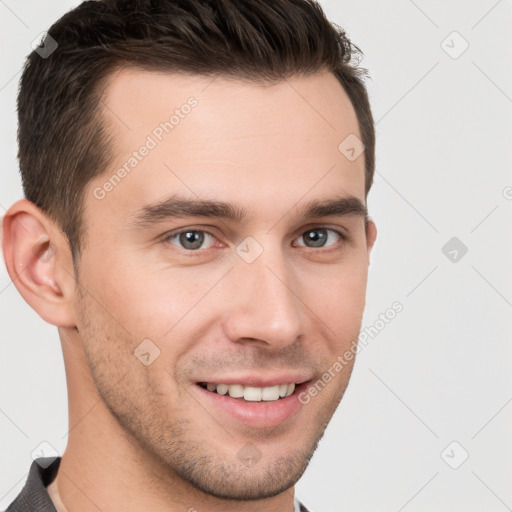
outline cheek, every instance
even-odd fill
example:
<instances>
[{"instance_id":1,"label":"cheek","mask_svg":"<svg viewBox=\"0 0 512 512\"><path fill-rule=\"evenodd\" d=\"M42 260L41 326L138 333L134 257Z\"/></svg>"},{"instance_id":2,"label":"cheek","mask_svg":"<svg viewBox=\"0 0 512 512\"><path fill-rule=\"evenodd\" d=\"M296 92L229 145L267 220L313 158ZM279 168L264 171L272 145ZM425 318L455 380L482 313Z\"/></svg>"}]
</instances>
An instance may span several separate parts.
<instances>
[{"instance_id":1,"label":"cheek","mask_svg":"<svg viewBox=\"0 0 512 512\"><path fill-rule=\"evenodd\" d=\"M180 273L176 270L146 272L140 265L123 262L119 262L109 268L102 266L101 271L95 273L90 286L97 291L98 300L115 319L135 336L142 337L149 337L153 335L161 336L170 330L177 321L186 313L186 309L191 307L194 294L194 290L186 286L179 277Z\"/></svg>"},{"instance_id":2,"label":"cheek","mask_svg":"<svg viewBox=\"0 0 512 512\"><path fill-rule=\"evenodd\" d=\"M144 347L154 350L157 355L155 367L171 371L182 356L203 338L215 312L208 293L226 271L226 268L209 269L197 267L164 267L146 268L142 262L129 261L119 262L108 267L102 265L101 272L97 272L87 286L97 291L94 295L104 307L109 316L113 317L129 333L131 353L142 343L140 351L145 352ZM166 380L168 375L164 373L162 380Z\"/></svg>"},{"instance_id":3,"label":"cheek","mask_svg":"<svg viewBox=\"0 0 512 512\"><path fill-rule=\"evenodd\" d=\"M313 276L304 277L302 285L302 295L305 302L318 316L324 320L331 329L337 333L339 329L348 330L360 323L365 305L367 270L366 266L357 260L351 265L329 266Z\"/></svg>"}]
</instances>

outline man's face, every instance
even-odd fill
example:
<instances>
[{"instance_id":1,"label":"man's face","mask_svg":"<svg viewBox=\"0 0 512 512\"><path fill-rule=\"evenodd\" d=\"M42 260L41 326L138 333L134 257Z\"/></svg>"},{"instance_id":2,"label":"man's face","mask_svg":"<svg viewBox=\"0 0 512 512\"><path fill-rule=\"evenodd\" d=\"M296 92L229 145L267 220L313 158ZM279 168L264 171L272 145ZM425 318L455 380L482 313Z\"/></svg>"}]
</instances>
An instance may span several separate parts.
<instances>
[{"instance_id":1,"label":"man's face","mask_svg":"<svg viewBox=\"0 0 512 512\"><path fill-rule=\"evenodd\" d=\"M297 395L319 380L358 337L365 300L369 246L374 242L361 213L305 217L305 204L352 197L365 204L364 156L351 161L337 147L350 133L360 135L354 110L334 75L324 73L265 86L224 79L124 70L113 76L105 98L104 115L113 134L114 161L106 173L91 182L85 192L85 244L79 267L82 293L77 302L77 327L94 383L108 408L130 438L165 469L210 494L238 499L273 496L292 486L302 474L348 384L353 361L345 365L308 404L302 405ZM171 216L171 207L148 208L171 197L197 201L208 200L229 203L243 218L194 215ZM293 395L277 399L276 390L289 391L285 384L297 384ZM212 389L217 384L232 384L225 396ZM259 390L245 387L268 388L258 402Z\"/></svg>"}]
</instances>

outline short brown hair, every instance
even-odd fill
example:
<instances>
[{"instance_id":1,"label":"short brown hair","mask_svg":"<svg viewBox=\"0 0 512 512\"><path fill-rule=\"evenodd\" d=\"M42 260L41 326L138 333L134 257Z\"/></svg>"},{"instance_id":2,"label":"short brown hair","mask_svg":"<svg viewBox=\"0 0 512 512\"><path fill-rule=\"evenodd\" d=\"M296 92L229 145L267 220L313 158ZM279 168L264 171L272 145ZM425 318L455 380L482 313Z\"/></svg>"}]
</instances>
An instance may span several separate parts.
<instances>
[{"instance_id":1,"label":"short brown hair","mask_svg":"<svg viewBox=\"0 0 512 512\"><path fill-rule=\"evenodd\" d=\"M25 197L44 211L67 236L75 265L80 254L83 223L84 188L92 179L106 171L111 159L109 144L111 137L101 122L100 102L104 83L116 68L125 67L190 73L208 76L228 76L256 82L273 83L294 75L306 76L324 70L332 72L343 86L355 109L364 146L366 195L373 181L375 158L375 130L367 92L363 80L367 73L352 61L362 53L348 38L343 29L328 21L320 5L312 0L95 0L84 2L60 18L49 30L46 48L59 45L48 55L36 49L28 56L21 80L18 101L18 154Z\"/></svg>"}]
</instances>

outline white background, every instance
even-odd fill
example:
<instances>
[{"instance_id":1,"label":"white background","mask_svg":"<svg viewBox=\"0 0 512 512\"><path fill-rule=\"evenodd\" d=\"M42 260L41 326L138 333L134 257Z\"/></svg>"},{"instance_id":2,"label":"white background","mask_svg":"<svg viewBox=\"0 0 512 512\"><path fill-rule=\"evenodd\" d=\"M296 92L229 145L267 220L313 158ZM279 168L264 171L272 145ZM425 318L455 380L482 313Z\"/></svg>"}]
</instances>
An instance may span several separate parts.
<instances>
[{"instance_id":1,"label":"white background","mask_svg":"<svg viewBox=\"0 0 512 512\"><path fill-rule=\"evenodd\" d=\"M371 264L364 327L370 326L397 300L404 308L359 354L349 387L306 473L296 487L297 495L314 511L504 511L512 508L512 383L510 379L512 318L512 199L512 128L512 1L371 0L321 1L330 19L345 28L352 40L362 48L372 78L368 85L377 126L377 174L369 199L369 210L380 231ZM67 420L66 381L57 329L43 322L18 294L2 263L0 267L0 461L0 509L5 509L23 487L35 447L45 439L62 454L66 445ZM17 163L15 101L20 69L34 39L77 2L60 0L28 1L0 0L0 36L3 50L0 71L1 132L0 137L0 216L22 193ZM469 249L453 263L441 249L454 236ZM458 465L467 451L469 458L455 470Z\"/></svg>"}]
</instances>

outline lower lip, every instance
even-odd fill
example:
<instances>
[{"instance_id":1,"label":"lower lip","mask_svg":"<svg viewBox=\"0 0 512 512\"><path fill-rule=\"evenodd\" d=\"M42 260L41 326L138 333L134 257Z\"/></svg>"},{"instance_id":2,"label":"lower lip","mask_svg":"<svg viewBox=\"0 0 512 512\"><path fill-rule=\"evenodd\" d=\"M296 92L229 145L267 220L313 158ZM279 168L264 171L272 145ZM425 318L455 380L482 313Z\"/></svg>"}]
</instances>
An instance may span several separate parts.
<instances>
[{"instance_id":1,"label":"lower lip","mask_svg":"<svg viewBox=\"0 0 512 512\"><path fill-rule=\"evenodd\" d=\"M273 401L248 401L238 398L232 398L228 394L224 395L209 391L196 384L195 387L202 397L213 407L237 422L255 428L275 428L296 414L303 406L298 398L299 394L307 388L308 382L296 386L294 393L290 396ZM217 417L215 411L212 416Z\"/></svg>"}]
</instances>

